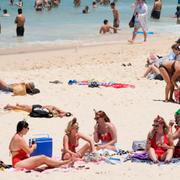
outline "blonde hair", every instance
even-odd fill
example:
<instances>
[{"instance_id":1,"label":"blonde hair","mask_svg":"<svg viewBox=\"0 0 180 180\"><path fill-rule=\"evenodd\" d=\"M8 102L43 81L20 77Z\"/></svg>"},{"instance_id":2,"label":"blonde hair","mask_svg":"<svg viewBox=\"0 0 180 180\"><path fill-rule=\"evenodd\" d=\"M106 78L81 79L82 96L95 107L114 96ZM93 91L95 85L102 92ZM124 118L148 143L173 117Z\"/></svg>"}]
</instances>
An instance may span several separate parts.
<instances>
[{"instance_id":1,"label":"blonde hair","mask_svg":"<svg viewBox=\"0 0 180 180\"><path fill-rule=\"evenodd\" d=\"M69 122L66 129L65 128L65 132L68 136L70 134L72 126L76 123L78 123L76 118L75 117L70 121Z\"/></svg>"}]
</instances>

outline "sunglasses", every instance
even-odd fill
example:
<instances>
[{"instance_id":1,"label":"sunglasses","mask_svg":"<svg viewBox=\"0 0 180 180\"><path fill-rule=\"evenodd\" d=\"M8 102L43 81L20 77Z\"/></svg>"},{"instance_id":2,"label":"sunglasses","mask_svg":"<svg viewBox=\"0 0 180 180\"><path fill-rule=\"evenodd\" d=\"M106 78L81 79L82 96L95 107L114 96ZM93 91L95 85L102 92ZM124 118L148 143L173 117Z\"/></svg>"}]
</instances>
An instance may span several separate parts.
<instances>
[{"instance_id":1,"label":"sunglasses","mask_svg":"<svg viewBox=\"0 0 180 180\"><path fill-rule=\"evenodd\" d=\"M153 127L159 127L159 125L152 124Z\"/></svg>"}]
</instances>

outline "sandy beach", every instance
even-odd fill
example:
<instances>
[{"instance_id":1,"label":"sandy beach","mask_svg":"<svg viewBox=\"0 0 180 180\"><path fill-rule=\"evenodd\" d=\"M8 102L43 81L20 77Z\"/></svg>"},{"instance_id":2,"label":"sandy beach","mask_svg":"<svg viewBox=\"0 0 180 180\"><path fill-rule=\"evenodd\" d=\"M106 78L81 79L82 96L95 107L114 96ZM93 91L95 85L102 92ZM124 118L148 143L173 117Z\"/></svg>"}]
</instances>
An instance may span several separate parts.
<instances>
[{"instance_id":1,"label":"sandy beach","mask_svg":"<svg viewBox=\"0 0 180 180\"><path fill-rule=\"evenodd\" d=\"M9 154L8 146L10 139L15 132L17 122L28 116L26 113L18 112L7 112L2 109L7 104L31 104L55 105L66 111L71 112L78 120L81 132L92 135L95 123L93 109L105 111L117 128L118 135L118 146L122 149L127 150L131 150L133 140L145 140L151 127L153 119L159 114L164 117L167 122L174 117L174 113L180 106L174 103L163 103L165 82L161 81L149 80L141 78L145 70L145 65L147 57L151 51L163 56L168 54L171 50L171 45L180 37L176 36L166 36L154 35L149 38L147 42L132 45L125 41L118 44L112 44L88 46L74 46L70 48L59 48L53 45L42 48L36 47L25 49L17 49L14 51L11 49L1 50L0 61L0 75L1 79L9 83L28 81L33 81L42 93L32 96L14 96L0 92L0 119L1 123L0 140L0 159L9 164L11 163L11 157ZM96 165L89 164L90 169L74 170L69 170L68 172L56 171L48 173L42 173L34 172L30 173L18 172L8 172L0 173L0 179L47 179L51 178L56 179L77 179L86 180L103 178L105 180L110 178L113 180L121 179L125 180L134 179L179 179L179 166L168 165L164 166L151 165L143 163L135 163L128 162L117 165L104 164ZM56 157L61 155L62 140L66 126L71 117L44 119L39 118L35 119L28 117L27 119L30 125L30 130L26 137L27 139L35 134L46 133L53 137L53 155ZM110 87L90 88L84 85L67 85L70 79L75 79L79 81L93 79L100 82L115 82L135 85L135 88L122 88L118 89ZM52 84L48 81L58 80L63 83L58 84ZM131 62L131 66L126 65Z\"/></svg>"}]
</instances>

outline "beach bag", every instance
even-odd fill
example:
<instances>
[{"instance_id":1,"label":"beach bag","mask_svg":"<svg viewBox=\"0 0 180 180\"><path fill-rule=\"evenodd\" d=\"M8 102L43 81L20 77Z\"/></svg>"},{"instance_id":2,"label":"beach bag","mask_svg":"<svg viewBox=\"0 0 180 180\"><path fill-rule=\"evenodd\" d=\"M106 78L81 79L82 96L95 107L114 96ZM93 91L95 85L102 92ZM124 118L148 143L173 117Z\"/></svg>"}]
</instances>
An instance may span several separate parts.
<instances>
[{"instance_id":1,"label":"beach bag","mask_svg":"<svg viewBox=\"0 0 180 180\"><path fill-rule=\"evenodd\" d=\"M174 91L174 95L176 103L179 103L180 105L180 90L176 89Z\"/></svg>"},{"instance_id":2,"label":"beach bag","mask_svg":"<svg viewBox=\"0 0 180 180\"><path fill-rule=\"evenodd\" d=\"M32 117L36 117L34 118L38 117L42 117L51 118L53 117L52 111L51 113L47 108L44 108L40 105L33 105L32 110L33 111L29 114L31 118Z\"/></svg>"},{"instance_id":3,"label":"beach bag","mask_svg":"<svg viewBox=\"0 0 180 180\"><path fill-rule=\"evenodd\" d=\"M129 27L132 28L134 27L135 21L135 15L133 15L129 23Z\"/></svg>"},{"instance_id":4,"label":"beach bag","mask_svg":"<svg viewBox=\"0 0 180 180\"><path fill-rule=\"evenodd\" d=\"M26 91L26 84L24 83L14 83L16 84L12 84L13 94L15 96L23 96L27 94Z\"/></svg>"},{"instance_id":5,"label":"beach bag","mask_svg":"<svg viewBox=\"0 0 180 180\"><path fill-rule=\"evenodd\" d=\"M135 140L134 142L133 140L132 147L133 151L138 151L145 150L146 146L146 140L143 140L139 141Z\"/></svg>"}]
</instances>

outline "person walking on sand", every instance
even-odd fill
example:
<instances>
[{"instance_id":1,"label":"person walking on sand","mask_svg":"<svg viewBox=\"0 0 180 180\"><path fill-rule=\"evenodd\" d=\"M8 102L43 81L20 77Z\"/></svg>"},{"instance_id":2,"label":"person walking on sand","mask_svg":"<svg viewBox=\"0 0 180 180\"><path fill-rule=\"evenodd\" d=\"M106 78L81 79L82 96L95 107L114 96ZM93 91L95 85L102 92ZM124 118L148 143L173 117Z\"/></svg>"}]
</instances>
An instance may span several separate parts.
<instances>
[{"instance_id":1,"label":"person walking on sand","mask_svg":"<svg viewBox=\"0 0 180 180\"><path fill-rule=\"evenodd\" d=\"M142 28L144 35L144 43L147 39L147 20L148 8L146 4L145 0L136 0L134 12L135 20L134 29L132 37L132 39L128 41L131 43L134 43L137 33L140 28Z\"/></svg>"},{"instance_id":2,"label":"person walking on sand","mask_svg":"<svg viewBox=\"0 0 180 180\"><path fill-rule=\"evenodd\" d=\"M16 17L15 22L17 25L16 32L17 36L24 36L24 30L25 18L23 14L22 15L22 10L20 7L18 10L18 15Z\"/></svg>"},{"instance_id":3,"label":"person walking on sand","mask_svg":"<svg viewBox=\"0 0 180 180\"><path fill-rule=\"evenodd\" d=\"M114 33L117 33L117 28L119 28L120 24L120 14L117 8L116 7L115 3L113 1L110 5L111 7L114 19L113 24L114 29Z\"/></svg>"},{"instance_id":4,"label":"person walking on sand","mask_svg":"<svg viewBox=\"0 0 180 180\"><path fill-rule=\"evenodd\" d=\"M151 14L151 18L156 19L160 19L161 10L162 8L162 4L161 0L155 0L154 3L153 8Z\"/></svg>"}]
</instances>

